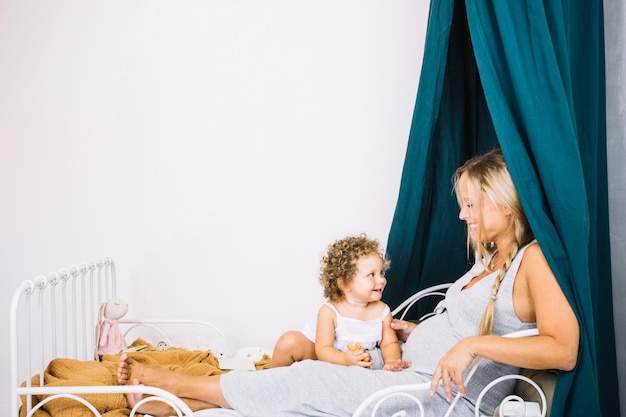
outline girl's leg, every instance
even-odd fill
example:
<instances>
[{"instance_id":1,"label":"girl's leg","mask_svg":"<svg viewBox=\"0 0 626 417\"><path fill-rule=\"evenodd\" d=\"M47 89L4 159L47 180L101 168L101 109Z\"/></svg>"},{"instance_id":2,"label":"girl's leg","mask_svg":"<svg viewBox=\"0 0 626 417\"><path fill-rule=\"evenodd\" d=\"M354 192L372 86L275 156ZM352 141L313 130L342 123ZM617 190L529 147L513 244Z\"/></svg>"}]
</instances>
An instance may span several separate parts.
<instances>
[{"instance_id":1,"label":"girl's leg","mask_svg":"<svg viewBox=\"0 0 626 417\"><path fill-rule=\"evenodd\" d=\"M122 385L135 384L140 384L152 386L164 389L185 400L192 410L220 407L231 408L221 392L219 375L207 376L193 376L145 365L135 361L123 353L120 357L120 363L118 369L118 384ZM132 406L142 399L141 395L129 394L128 399Z\"/></svg>"},{"instance_id":2,"label":"girl's leg","mask_svg":"<svg viewBox=\"0 0 626 417\"><path fill-rule=\"evenodd\" d=\"M315 352L315 344L310 340L300 331L288 331L280 336L274 348L272 355L272 361L270 367L289 366L295 362L310 359L317 359Z\"/></svg>"}]
</instances>

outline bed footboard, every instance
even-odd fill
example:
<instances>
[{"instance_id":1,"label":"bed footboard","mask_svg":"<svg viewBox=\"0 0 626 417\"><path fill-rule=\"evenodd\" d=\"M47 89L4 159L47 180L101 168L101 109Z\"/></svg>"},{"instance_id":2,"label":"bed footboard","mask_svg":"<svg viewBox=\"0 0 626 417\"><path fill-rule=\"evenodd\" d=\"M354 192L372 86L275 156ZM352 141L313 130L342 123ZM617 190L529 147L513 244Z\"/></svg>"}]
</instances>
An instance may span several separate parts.
<instances>
[{"instance_id":1,"label":"bed footboard","mask_svg":"<svg viewBox=\"0 0 626 417\"><path fill-rule=\"evenodd\" d=\"M140 385L118 386L110 372L111 383L91 386L63 386L51 384L45 385L44 374L51 361L61 358L101 365L97 360L97 331L99 306L105 301L116 296L116 272L113 260L106 258L83 264L77 265L23 282L12 296L10 309L11 391L11 417L18 417L22 405L22 415L29 416L52 401L59 401L72 407L84 408L86 415L101 416L101 411L86 399L99 395L117 395L126 404L122 394L137 393L148 395L131 410L131 417L136 413L136 409L146 401L160 401L170 406L178 416L193 416L192 411L181 399L162 389ZM164 343L174 343L169 335L158 327L164 323L179 325L184 322L187 326L187 335L197 335L200 328L203 336L210 334L218 338L224 336L219 329L205 322L197 321L174 321L160 320L154 321L126 320L127 333L142 327L157 333Z\"/></svg>"}]
</instances>

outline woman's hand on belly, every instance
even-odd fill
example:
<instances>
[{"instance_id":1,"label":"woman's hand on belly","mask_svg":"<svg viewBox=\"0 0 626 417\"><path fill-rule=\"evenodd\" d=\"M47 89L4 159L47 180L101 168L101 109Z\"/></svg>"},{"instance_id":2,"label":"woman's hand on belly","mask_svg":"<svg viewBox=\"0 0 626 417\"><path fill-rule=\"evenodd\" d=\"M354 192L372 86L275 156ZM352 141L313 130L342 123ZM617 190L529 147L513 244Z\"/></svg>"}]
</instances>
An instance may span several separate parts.
<instances>
[{"instance_id":1,"label":"woman's hand on belly","mask_svg":"<svg viewBox=\"0 0 626 417\"><path fill-rule=\"evenodd\" d=\"M473 337L469 337L461 340L441 358L434 372L431 383L431 392L434 394L440 381L442 381L446 397L450 402L452 399L452 389L451 384L454 383L462 395L466 395L467 391L463 379L463 375L476 356L471 349L471 345Z\"/></svg>"}]
</instances>

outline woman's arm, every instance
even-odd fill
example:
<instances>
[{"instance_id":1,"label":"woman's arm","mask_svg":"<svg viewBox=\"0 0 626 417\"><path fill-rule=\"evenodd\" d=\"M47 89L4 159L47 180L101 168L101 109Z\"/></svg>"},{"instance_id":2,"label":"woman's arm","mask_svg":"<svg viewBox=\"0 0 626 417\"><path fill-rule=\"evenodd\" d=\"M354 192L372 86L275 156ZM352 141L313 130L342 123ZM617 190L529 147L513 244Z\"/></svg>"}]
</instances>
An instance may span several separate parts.
<instances>
[{"instance_id":1,"label":"woman's arm","mask_svg":"<svg viewBox=\"0 0 626 417\"><path fill-rule=\"evenodd\" d=\"M370 355L362 350L342 352L338 350L334 347L336 320L335 312L324 304L318 311L316 334L315 351L318 359L326 362L343 365L356 365L365 367L369 367L372 365L371 361L364 361Z\"/></svg>"},{"instance_id":2,"label":"woman's arm","mask_svg":"<svg viewBox=\"0 0 626 417\"><path fill-rule=\"evenodd\" d=\"M541 369L558 369L568 371L573 369L577 361L580 333L578 321L571 307L537 244L533 244L526 249L514 286L513 299L515 312L523 322L536 322L540 336L522 339L507 339L494 336L471 340L473 354L524 368Z\"/></svg>"}]
</instances>

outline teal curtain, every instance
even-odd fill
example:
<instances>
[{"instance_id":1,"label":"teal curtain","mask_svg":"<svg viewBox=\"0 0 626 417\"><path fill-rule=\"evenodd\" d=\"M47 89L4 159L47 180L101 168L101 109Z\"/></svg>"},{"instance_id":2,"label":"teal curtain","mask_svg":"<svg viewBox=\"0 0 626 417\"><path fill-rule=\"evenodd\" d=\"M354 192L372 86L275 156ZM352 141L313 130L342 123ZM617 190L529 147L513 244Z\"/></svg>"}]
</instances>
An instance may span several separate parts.
<instances>
[{"instance_id":1,"label":"teal curtain","mask_svg":"<svg viewBox=\"0 0 626 417\"><path fill-rule=\"evenodd\" d=\"M551 416L619 416L619 409L611 284L606 159L603 9L601 0L526 0L504 1L482 0L432 0L422 70L396 209L386 248L391 261L385 299L391 305L396 305L410 293L430 285L455 279L468 268L464 225L456 220L458 208L452 192L451 178L455 169L471 156L497 146L502 148L532 228L562 288L575 311L581 325L581 340L578 365L573 372L559 372Z\"/></svg>"}]
</instances>

